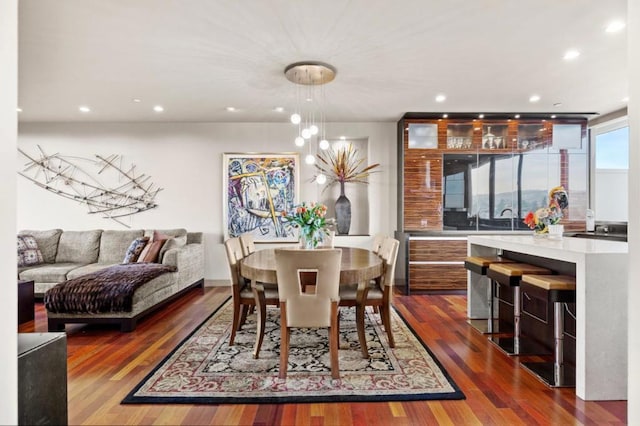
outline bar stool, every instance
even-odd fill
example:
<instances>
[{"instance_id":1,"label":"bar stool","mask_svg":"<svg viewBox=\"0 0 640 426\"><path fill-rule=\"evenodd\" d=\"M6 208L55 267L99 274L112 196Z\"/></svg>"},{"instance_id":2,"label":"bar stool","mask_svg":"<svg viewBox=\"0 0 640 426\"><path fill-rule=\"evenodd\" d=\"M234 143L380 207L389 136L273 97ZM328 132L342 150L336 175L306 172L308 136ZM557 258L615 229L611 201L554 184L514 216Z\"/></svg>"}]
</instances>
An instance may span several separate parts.
<instances>
[{"instance_id":1,"label":"bar stool","mask_svg":"<svg viewBox=\"0 0 640 426\"><path fill-rule=\"evenodd\" d=\"M563 275L526 275L522 276L521 284L523 292L531 293L533 297L538 297L553 304L554 358L553 362L523 362L522 365L551 387L575 387L575 368L565 368L564 357L564 336L565 332L564 311L565 303L575 303L576 291L575 277Z\"/></svg>"},{"instance_id":2,"label":"bar stool","mask_svg":"<svg viewBox=\"0 0 640 426\"><path fill-rule=\"evenodd\" d=\"M532 341L528 340L521 341L521 326L520 322L521 306L520 280L524 274L539 275L551 275L553 272L548 269L541 267L524 263L511 263L499 264L495 263L490 265L487 271L487 276L491 279L495 281L501 286L509 287L513 289L513 312L514 322L513 337L492 336L491 341L509 355L532 354L543 354L549 352L542 345L536 344ZM509 304L509 301L503 298L503 295L499 294L499 301Z\"/></svg>"},{"instance_id":3,"label":"bar stool","mask_svg":"<svg viewBox=\"0 0 640 426\"><path fill-rule=\"evenodd\" d=\"M491 334L498 331L494 323L494 310L495 288L495 282L490 280L489 292L488 297L489 315L487 319L469 319L468 322L472 327L484 334ZM465 268L470 271L483 276L487 276L487 271L490 265L494 263L516 263L512 260L498 256L491 257L477 256L472 256L465 259Z\"/></svg>"}]
</instances>

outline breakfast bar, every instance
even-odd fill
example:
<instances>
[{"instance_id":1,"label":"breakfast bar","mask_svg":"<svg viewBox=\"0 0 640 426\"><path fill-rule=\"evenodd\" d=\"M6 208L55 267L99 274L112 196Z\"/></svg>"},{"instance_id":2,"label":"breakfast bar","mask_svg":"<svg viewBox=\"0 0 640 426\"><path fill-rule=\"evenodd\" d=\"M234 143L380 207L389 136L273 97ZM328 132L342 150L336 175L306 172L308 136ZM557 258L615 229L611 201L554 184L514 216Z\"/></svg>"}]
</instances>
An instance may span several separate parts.
<instances>
[{"instance_id":1,"label":"breakfast bar","mask_svg":"<svg viewBox=\"0 0 640 426\"><path fill-rule=\"evenodd\" d=\"M493 256L498 255L518 261L545 267L559 274L575 275L576 281L576 395L584 400L627 400L627 338L628 246L626 242L566 237L559 239L539 238L529 235L470 235L468 239L468 256ZM468 296L467 307L469 319L489 318L489 281L486 277L469 270L467 292Z\"/></svg>"}]
</instances>

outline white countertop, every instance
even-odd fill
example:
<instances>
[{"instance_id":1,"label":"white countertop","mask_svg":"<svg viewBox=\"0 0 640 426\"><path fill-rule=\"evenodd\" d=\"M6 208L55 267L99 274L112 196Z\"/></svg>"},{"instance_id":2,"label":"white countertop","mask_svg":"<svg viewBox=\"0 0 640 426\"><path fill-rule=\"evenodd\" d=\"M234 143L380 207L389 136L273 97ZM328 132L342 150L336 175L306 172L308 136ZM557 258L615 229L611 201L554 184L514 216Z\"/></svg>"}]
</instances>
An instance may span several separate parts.
<instances>
[{"instance_id":1,"label":"white countertop","mask_svg":"<svg viewBox=\"0 0 640 426\"><path fill-rule=\"evenodd\" d=\"M469 236L468 239L469 244L473 244L530 254L538 256L561 260L574 261L579 257L595 254L624 254L628 253L628 243L624 242L599 239L592 239L569 237L564 237L560 239L552 239L545 237L534 237L531 235L482 235L478 236Z\"/></svg>"}]
</instances>

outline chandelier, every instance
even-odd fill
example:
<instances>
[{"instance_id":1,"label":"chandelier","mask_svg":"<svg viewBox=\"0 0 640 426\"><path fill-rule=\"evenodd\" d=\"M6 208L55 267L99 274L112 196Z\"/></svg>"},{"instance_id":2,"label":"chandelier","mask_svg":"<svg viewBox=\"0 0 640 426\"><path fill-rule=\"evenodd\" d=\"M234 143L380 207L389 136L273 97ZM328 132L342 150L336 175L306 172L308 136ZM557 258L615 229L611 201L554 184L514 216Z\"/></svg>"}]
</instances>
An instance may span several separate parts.
<instances>
[{"instance_id":1,"label":"chandelier","mask_svg":"<svg viewBox=\"0 0 640 426\"><path fill-rule=\"evenodd\" d=\"M296 109L290 118L292 123L298 126L298 134L295 140L296 146L303 147L306 143L309 147L309 153L305 158L306 164L314 164L315 156L311 154L310 148L311 140L316 139L319 149L326 150L330 145L326 138L325 129L325 119L323 107L324 103L324 94L323 85L334 80L337 70L329 64L316 61L304 61L290 64L285 68L284 73L287 79L296 84Z\"/></svg>"}]
</instances>

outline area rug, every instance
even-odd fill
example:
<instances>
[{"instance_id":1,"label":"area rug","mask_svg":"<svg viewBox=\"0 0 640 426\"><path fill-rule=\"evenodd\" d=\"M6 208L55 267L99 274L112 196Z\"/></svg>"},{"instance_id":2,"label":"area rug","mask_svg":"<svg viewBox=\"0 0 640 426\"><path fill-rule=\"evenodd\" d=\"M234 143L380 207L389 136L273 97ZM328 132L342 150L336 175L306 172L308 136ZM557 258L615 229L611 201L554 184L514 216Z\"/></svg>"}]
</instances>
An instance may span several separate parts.
<instances>
[{"instance_id":1,"label":"area rug","mask_svg":"<svg viewBox=\"0 0 640 426\"><path fill-rule=\"evenodd\" d=\"M255 340L256 315L249 315L245 324L238 332L233 346L228 346L233 310L231 303L227 302L207 319L126 396L122 403L211 404L241 403L246 404L357 401L388 401L465 399L462 393L430 351L418 338L397 312L393 310L392 319L396 348L390 348L379 315L369 310L365 321L370 359L362 358L356 329L354 308L340 308L340 339L339 362L341 378L337 380L331 379L327 329L293 329L291 334L289 362L287 379L278 379L280 329L278 308L268 308L264 342L259 359L252 358L252 351Z\"/></svg>"}]
</instances>

